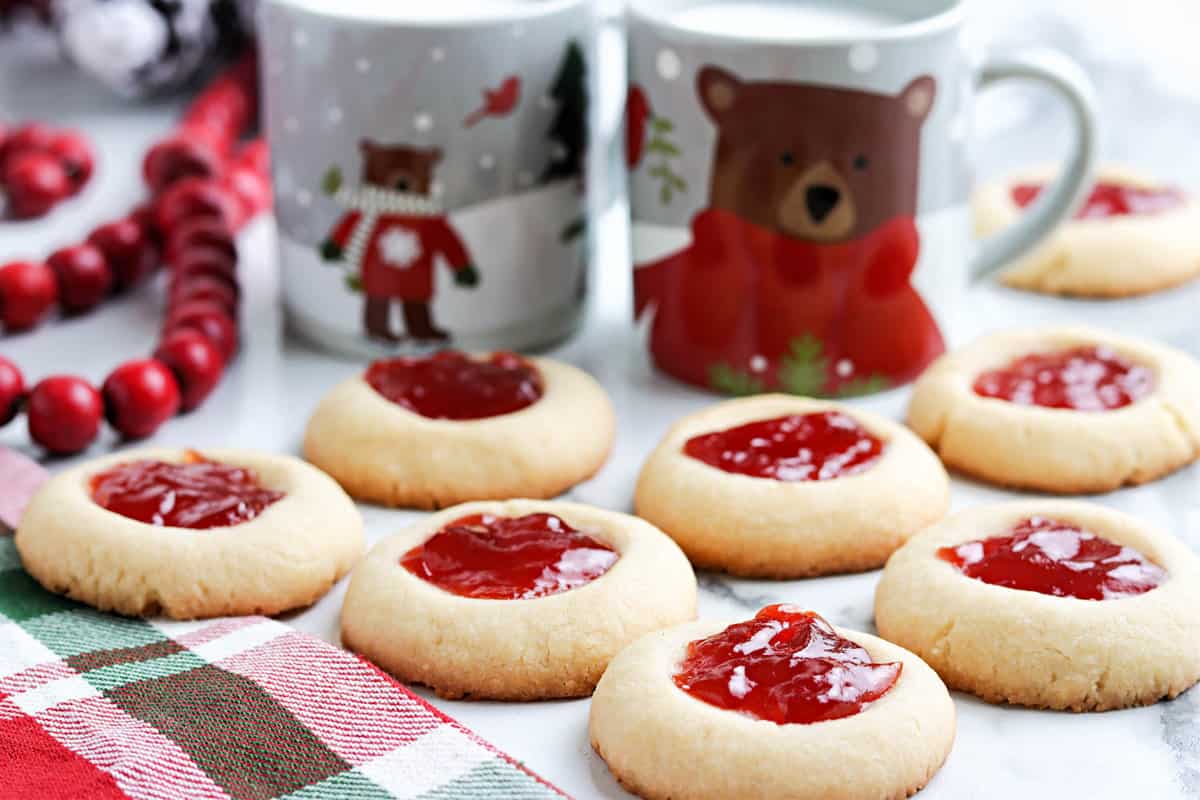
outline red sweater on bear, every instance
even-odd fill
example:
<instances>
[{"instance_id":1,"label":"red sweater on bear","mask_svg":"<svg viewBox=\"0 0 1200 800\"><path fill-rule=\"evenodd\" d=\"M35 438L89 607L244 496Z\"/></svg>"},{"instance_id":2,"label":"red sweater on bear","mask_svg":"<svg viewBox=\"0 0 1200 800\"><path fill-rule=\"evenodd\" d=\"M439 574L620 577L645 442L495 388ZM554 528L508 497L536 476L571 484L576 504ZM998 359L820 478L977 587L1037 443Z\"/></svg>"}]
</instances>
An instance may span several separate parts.
<instances>
[{"instance_id":1,"label":"red sweater on bear","mask_svg":"<svg viewBox=\"0 0 1200 800\"><path fill-rule=\"evenodd\" d=\"M712 387L715 370L726 368L758 379L765 388L791 388L785 360L805 356L809 368L825 372L806 392L829 394L851 391L869 381L876 387L896 385L914 379L945 347L936 322L909 281L919 253L918 235L912 218L896 217L857 241L824 244L798 240L748 222L728 211L710 208L698 214L692 222L693 243L686 249L634 271L636 314L640 316L650 305L656 307L650 338L650 350L661 369L687 382Z\"/></svg>"},{"instance_id":2,"label":"red sweater on bear","mask_svg":"<svg viewBox=\"0 0 1200 800\"><path fill-rule=\"evenodd\" d=\"M434 295L434 265L436 256L442 256L453 271L458 272L471 263L466 249L443 215L413 215L366 212L356 210L343 215L331 235L331 240L353 258L351 243L359 234L359 224L369 226L360 233L365 237L358 264L364 292L371 297L400 299L412 302L430 302Z\"/></svg>"}]
</instances>

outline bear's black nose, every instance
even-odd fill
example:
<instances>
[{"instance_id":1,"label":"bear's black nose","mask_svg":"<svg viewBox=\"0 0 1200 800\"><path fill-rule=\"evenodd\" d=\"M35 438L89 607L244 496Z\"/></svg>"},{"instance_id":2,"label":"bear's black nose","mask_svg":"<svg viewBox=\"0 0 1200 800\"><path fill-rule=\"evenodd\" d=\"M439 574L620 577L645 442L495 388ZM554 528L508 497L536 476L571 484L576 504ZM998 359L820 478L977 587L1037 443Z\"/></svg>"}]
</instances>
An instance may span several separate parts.
<instances>
[{"instance_id":1,"label":"bear's black nose","mask_svg":"<svg viewBox=\"0 0 1200 800\"><path fill-rule=\"evenodd\" d=\"M831 186L818 184L808 187L805 194L805 205L814 222L821 223L833 210L838 204L840 197L839 190Z\"/></svg>"}]
</instances>

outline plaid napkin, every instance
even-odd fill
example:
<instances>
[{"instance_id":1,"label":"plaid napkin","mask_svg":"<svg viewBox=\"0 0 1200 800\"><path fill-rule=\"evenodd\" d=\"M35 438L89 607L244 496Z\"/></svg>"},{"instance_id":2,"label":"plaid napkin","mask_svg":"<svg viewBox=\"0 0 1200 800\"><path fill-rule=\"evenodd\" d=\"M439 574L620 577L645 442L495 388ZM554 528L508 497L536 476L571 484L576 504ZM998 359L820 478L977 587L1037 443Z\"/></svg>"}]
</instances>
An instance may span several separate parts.
<instances>
[{"instance_id":1,"label":"plaid napkin","mask_svg":"<svg viewBox=\"0 0 1200 800\"><path fill-rule=\"evenodd\" d=\"M11 537L0 537L0 799L215 798L381 800L388 798L540 800L564 795L360 658L268 618L246 617L191 622L143 621L107 615L42 590L21 568Z\"/></svg>"}]
</instances>

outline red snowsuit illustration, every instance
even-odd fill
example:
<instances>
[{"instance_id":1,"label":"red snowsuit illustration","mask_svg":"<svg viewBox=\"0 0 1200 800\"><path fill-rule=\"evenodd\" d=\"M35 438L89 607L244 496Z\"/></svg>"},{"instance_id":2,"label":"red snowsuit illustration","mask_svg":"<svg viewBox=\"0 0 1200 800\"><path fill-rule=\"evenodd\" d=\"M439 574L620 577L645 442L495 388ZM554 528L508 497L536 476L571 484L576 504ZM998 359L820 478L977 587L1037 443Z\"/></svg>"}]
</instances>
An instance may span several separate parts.
<instances>
[{"instance_id":1,"label":"red snowsuit illustration","mask_svg":"<svg viewBox=\"0 0 1200 800\"><path fill-rule=\"evenodd\" d=\"M434 296L434 273L436 261L440 256L455 274L470 268L471 260L465 247L444 216L419 216L396 214L373 214L356 210L343 215L329 238L349 254L356 252L355 239L362 237L359 276L368 304L376 303L376 313L386 318L391 301L401 301L408 334L418 339L445 339L445 334L434 327L428 308ZM368 320L367 328L372 329L372 320Z\"/></svg>"},{"instance_id":2,"label":"red snowsuit illustration","mask_svg":"<svg viewBox=\"0 0 1200 800\"><path fill-rule=\"evenodd\" d=\"M919 251L918 234L911 218L894 218L863 238L847 242L824 244L795 239L746 221L728 211L709 209L698 214L692 222L693 243L683 251L635 269L635 312L640 316L651 304L655 309L649 344L656 362L669 373L690 383L711 386L713 368L721 365L758 378L766 389L780 385L779 366L798 342L816 340L825 369L824 385L814 385L808 393L837 394L868 381L885 381L891 386L911 380L944 349L943 340L927 307L908 281Z\"/></svg>"}]
</instances>

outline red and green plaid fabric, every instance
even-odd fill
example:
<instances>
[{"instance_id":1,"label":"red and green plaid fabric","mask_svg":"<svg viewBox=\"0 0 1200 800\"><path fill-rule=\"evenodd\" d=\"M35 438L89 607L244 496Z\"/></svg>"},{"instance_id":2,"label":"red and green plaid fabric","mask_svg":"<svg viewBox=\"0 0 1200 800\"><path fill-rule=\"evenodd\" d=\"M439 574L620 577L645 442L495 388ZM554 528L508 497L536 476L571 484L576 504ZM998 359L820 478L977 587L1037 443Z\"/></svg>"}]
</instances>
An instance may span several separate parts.
<instances>
[{"instance_id":1,"label":"red and green plaid fabric","mask_svg":"<svg viewBox=\"0 0 1200 800\"><path fill-rule=\"evenodd\" d=\"M104 614L45 591L22 570L10 536L0 537L0 798L55 800L62 798L169 800L199 798L384 800L388 798L538 800L563 797L561 793L361 659L269 618L245 617L192 622L142 621Z\"/></svg>"}]
</instances>

